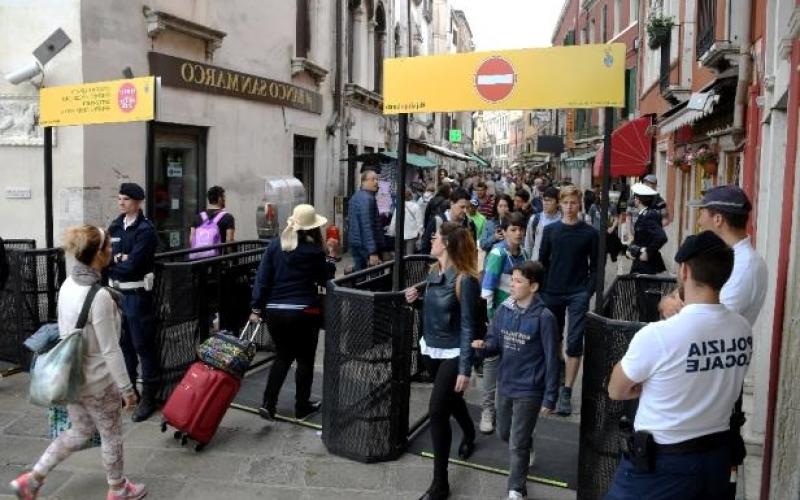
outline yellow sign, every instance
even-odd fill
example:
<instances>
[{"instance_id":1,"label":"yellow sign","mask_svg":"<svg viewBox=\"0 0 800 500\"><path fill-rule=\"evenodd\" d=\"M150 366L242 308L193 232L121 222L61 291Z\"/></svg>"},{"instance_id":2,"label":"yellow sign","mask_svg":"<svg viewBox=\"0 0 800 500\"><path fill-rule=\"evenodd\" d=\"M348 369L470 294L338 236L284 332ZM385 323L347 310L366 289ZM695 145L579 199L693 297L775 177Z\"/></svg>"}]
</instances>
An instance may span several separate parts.
<instances>
[{"instance_id":1,"label":"yellow sign","mask_svg":"<svg viewBox=\"0 0 800 500\"><path fill-rule=\"evenodd\" d=\"M143 121L154 119L155 76L144 77L66 86L43 88L40 92L40 114L39 125L44 126L60 126Z\"/></svg>"},{"instance_id":2,"label":"yellow sign","mask_svg":"<svg viewBox=\"0 0 800 500\"><path fill-rule=\"evenodd\" d=\"M625 44L603 44L446 55L388 59L384 61L384 114L469 111L482 110L624 107Z\"/></svg>"}]
</instances>

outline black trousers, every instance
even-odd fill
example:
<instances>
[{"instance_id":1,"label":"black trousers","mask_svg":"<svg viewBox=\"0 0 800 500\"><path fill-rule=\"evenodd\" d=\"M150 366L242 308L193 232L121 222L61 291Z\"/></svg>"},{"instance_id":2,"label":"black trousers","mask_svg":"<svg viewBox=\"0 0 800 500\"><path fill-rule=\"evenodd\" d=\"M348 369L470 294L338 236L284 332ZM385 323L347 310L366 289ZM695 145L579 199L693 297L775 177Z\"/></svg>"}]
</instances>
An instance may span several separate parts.
<instances>
[{"instance_id":1,"label":"black trousers","mask_svg":"<svg viewBox=\"0 0 800 500\"><path fill-rule=\"evenodd\" d=\"M266 322L275 344L277 357L270 370L263 398L263 403L266 408L274 409L277 403L279 393L293 362L297 362L295 377L296 388L295 403L296 409L309 402L313 379L315 358L321 321L320 314L310 314L299 311L268 310Z\"/></svg>"},{"instance_id":2,"label":"black trousers","mask_svg":"<svg viewBox=\"0 0 800 500\"><path fill-rule=\"evenodd\" d=\"M157 384L160 379L160 356L156 336L156 321L153 304L153 297L151 292L141 291L124 292L122 296L122 329L120 343L129 377L135 388L140 364L142 380L146 384Z\"/></svg>"},{"instance_id":3,"label":"black trousers","mask_svg":"<svg viewBox=\"0 0 800 500\"><path fill-rule=\"evenodd\" d=\"M475 440L475 429L462 394L454 391L458 374L459 358L440 360L424 356L423 358L434 381L429 404L429 412L431 435L433 444L434 464L433 482L443 484L448 483L448 474L447 469L452 439L452 431L449 417L453 416L461 428L466 440Z\"/></svg>"}]
</instances>

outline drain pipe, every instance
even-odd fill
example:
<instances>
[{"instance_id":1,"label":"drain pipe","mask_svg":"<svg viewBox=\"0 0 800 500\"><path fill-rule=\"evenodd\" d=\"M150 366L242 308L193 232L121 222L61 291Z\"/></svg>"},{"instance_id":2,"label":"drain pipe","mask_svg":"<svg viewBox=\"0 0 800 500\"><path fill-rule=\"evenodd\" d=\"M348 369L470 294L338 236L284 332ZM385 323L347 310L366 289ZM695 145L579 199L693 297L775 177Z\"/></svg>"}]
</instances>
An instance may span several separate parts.
<instances>
[{"instance_id":1,"label":"drain pipe","mask_svg":"<svg viewBox=\"0 0 800 500\"><path fill-rule=\"evenodd\" d=\"M752 60L751 53L751 25L750 21L752 10L752 0L739 0L738 3L740 8L739 12L743 15L734 16L738 21L739 47L740 45L739 58L738 79L735 100L735 104L732 131L737 143L745 134L744 124L746 115L746 108L748 101L748 92L751 74Z\"/></svg>"}]
</instances>

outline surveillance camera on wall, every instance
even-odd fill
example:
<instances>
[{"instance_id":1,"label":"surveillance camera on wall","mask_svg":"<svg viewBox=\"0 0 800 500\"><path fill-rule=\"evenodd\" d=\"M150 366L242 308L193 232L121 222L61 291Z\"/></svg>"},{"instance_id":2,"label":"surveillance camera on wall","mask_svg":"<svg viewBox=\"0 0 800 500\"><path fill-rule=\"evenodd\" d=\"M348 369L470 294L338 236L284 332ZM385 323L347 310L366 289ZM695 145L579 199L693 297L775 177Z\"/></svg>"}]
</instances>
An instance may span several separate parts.
<instances>
[{"instance_id":1,"label":"surveillance camera on wall","mask_svg":"<svg viewBox=\"0 0 800 500\"><path fill-rule=\"evenodd\" d=\"M34 60L22 67L6 75L5 74L5 79L13 85L18 85L24 82L32 80L43 73L42 65L36 60Z\"/></svg>"}]
</instances>

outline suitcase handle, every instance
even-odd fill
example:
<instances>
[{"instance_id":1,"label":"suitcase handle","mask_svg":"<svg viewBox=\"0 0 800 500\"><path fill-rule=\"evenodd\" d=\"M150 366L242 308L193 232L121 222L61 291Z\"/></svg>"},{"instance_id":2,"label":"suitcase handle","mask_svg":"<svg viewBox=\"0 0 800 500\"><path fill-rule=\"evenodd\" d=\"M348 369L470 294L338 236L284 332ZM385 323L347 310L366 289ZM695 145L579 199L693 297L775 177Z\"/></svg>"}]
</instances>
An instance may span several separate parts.
<instances>
[{"instance_id":1,"label":"suitcase handle","mask_svg":"<svg viewBox=\"0 0 800 500\"><path fill-rule=\"evenodd\" d=\"M256 325L250 338L248 342L252 343L257 335L258 335L262 327L263 321L259 320ZM252 323L248 322L243 329L239 337L240 340L245 340L247 331L249 327Z\"/></svg>"}]
</instances>

